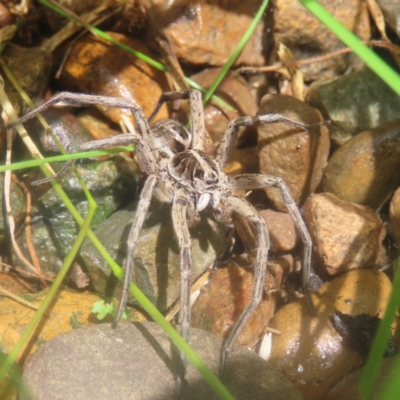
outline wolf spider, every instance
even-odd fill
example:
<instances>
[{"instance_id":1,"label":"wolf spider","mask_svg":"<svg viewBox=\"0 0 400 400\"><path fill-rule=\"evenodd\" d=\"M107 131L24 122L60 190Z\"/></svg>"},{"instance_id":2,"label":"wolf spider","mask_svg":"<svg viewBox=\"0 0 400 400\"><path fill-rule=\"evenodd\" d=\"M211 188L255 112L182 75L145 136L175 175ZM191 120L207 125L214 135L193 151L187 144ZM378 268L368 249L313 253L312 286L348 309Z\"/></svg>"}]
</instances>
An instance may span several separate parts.
<instances>
[{"instance_id":1,"label":"wolf spider","mask_svg":"<svg viewBox=\"0 0 400 400\"><path fill-rule=\"evenodd\" d=\"M238 127L278 122L285 122L290 125L305 130L311 127L276 114L241 117L229 122L215 159L211 159L204 151L205 132L204 117L201 94L198 90L189 89L181 91L163 93L151 115L147 120L141 107L131 100L101 96L67 93L61 93L20 119L13 126L22 123L55 104L62 102L84 105L98 105L131 110L135 120L135 131L110 138L87 143L81 146L81 151L122 146L134 143L136 147L136 157L140 168L147 176L127 242L127 256L124 267L125 272L121 299L116 320L120 320L127 301L129 284L132 278L134 263L134 255L139 236L152 196L156 197L160 202L171 203L173 224L180 250L181 286L181 308L180 313L181 333L184 339L188 340L190 317L191 238L188 228L199 222L200 218L199 213L207 207L212 209L217 220L227 222L233 212L248 219L257 228L257 253L254 265L254 283L251 300L234 325L229 336L223 346L221 354L220 373L224 371L228 354L246 322L262 298L267 264L268 251L270 246L267 224L254 207L246 199L233 195L232 190L250 190L271 187L279 188L286 206L296 225L304 244L303 281L304 290L310 304L311 312L316 315L309 291L309 281L312 243L307 229L286 183L279 177L257 174L244 174L236 176L228 176L221 172L235 143ZM180 123L171 119L162 120L149 127L164 102L188 99L190 104L190 129L188 130Z\"/></svg>"}]
</instances>

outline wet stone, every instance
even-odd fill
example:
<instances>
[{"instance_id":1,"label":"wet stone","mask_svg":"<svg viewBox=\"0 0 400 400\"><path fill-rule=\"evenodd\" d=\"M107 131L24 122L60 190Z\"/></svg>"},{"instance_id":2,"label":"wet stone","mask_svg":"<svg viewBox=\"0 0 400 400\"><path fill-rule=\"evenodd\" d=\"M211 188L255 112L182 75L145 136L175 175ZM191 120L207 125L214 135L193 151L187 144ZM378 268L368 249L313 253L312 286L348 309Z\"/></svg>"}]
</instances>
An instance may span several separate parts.
<instances>
[{"instance_id":1,"label":"wet stone","mask_svg":"<svg viewBox=\"0 0 400 400\"><path fill-rule=\"evenodd\" d=\"M275 43L283 43L290 48L296 60L308 59L332 52L343 47L342 42L327 28L322 24L299 2L295 0L276 0L273 5L274 19L274 37ZM352 31L362 40L369 40L371 33L367 9L361 0L322 0L320 2L334 18L341 22L346 28ZM331 58L327 60L300 66L306 80L329 79L344 72L351 63L351 58L348 54Z\"/></svg>"},{"instance_id":2,"label":"wet stone","mask_svg":"<svg viewBox=\"0 0 400 400\"><path fill-rule=\"evenodd\" d=\"M202 289L198 298L192 308L192 314L191 323L193 327L203 329L222 337L228 337L234 323L239 317L246 306L250 303L254 277L253 268L245 268L235 265L230 265L217 269L210 277L210 282ZM255 345L259 337L270 320L273 316L276 302L276 293L269 293L265 297L254 311L244 327L237 340L238 343L251 348ZM265 285L267 290L275 287L275 281L268 273Z\"/></svg>"},{"instance_id":3,"label":"wet stone","mask_svg":"<svg viewBox=\"0 0 400 400\"><path fill-rule=\"evenodd\" d=\"M88 35L78 40L72 47L61 77L61 83L70 90L74 87L75 91L84 93L120 97L137 103L143 108L145 115L149 115L152 111L162 93L169 90L164 73L150 66L145 62L130 54L104 39ZM124 35L110 32L108 34L118 41L138 51L151 56L149 49L138 40L131 39ZM121 119L121 115L125 115L132 120L132 115L129 110L125 110L98 106L99 110L103 112L110 120L118 124ZM165 104L161 109L156 119L169 117Z\"/></svg>"},{"instance_id":4,"label":"wet stone","mask_svg":"<svg viewBox=\"0 0 400 400\"><path fill-rule=\"evenodd\" d=\"M154 1L154 6L158 14L163 33L167 37L173 52L182 62L199 65L222 66L226 63L252 22L255 15L260 6L259 1L255 0L244 2L237 0L226 2L221 0L210 2L198 1L194 2L167 3L162 0ZM260 66L264 65L265 59L263 52L263 46L264 24L262 19L236 61L235 65L242 64Z\"/></svg>"},{"instance_id":5,"label":"wet stone","mask_svg":"<svg viewBox=\"0 0 400 400\"><path fill-rule=\"evenodd\" d=\"M10 43L5 49L2 55L4 61L16 79L33 102L41 98L48 84L49 79L52 66L52 56L47 52L38 48L23 48ZM5 90L13 106L19 111L21 115L25 113L26 106L20 95L6 77L4 77Z\"/></svg>"},{"instance_id":6,"label":"wet stone","mask_svg":"<svg viewBox=\"0 0 400 400\"><path fill-rule=\"evenodd\" d=\"M180 295L180 257L178 245L173 228L170 205L153 201L139 236L139 241L135 256L135 268L133 280L152 302L162 311L167 309ZM192 282L213 263L223 250L225 245L225 229L224 225L215 221L211 213L202 213L201 223L190 231L192 243L192 269L191 276ZM126 256L127 239L131 225L134 219L137 202L122 210L116 212L95 230L96 235L112 257L122 267ZM115 278L107 264L90 242L86 238L80 253L89 271L94 288L99 292L119 298L121 293L121 283ZM128 301L135 301L131 296Z\"/></svg>"},{"instance_id":7,"label":"wet stone","mask_svg":"<svg viewBox=\"0 0 400 400\"><path fill-rule=\"evenodd\" d=\"M258 135L258 146L260 173L281 177L289 187L297 205L301 206L309 195L313 192L318 185L322 177L322 169L325 167L329 152L329 132L326 126L316 127L306 131L282 122L257 125ZM265 95L261 101L258 115L277 113L285 117L307 125L318 123L324 120L319 111L292 97L280 95ZM266 188L266 194L280 211L287 212L287 209L282 199L279 188Z\"/></svg>"},{"instance_id":8,"label":"wet stone","mask_svg":"<svg viewBox=\"0 0 400 400\"><path fill-rule=\"evenodd\" d=\"M381 220L371 208L343 201L328 192L311 196L304 205L304 217L312 239L315 254L318 261L315 267L320 272L334 275L355 269L373 267L378 260L381 250L381 243L386 234L386 230Z\"/></svg>"},{"instance_id":9,"label":"wet stone","mask_svg":"<svg viewBox=\"0 0 400 400\"><path fill-rule=\"evenodd\" d=\"M375 209L379 209L390 197L400 184L400 119L393 121L358 134L333 153L324 172L324 176L322 181L323 189L346 201L370 206Z\"/></svg>"},{"instance_id":10,"label":"wet stone","mask_svg":"<svg viewBox=\"0 0 400 400\"><path fill-rule=\"evenodd\" d=\"M174 366L171 350L171 342L163 331L154 323L122 323L114 330L109 324L105 324L76 330L59 336L46 344L30 359L23 375L24 382L30 387L37 400L58 399L68 400L77 399L97 400L120 399L161 399L166 400L178 399L174 374ZM250 399L299 400L303 398L295 388L278 372L258 356L239 345L235 345L230 355L224 380L225 385L235 399ZM222 339L199 329L190 329L190 344L207 366L216 373L218 366ZM189 365L186 377L189 384L184 387L181 399L217 399L218 397L207 384L194 367ZM20 399L27 400L27 396Z\"/></svg>"},{"instance_id":11,"label":"wet stone","mask_svg":"<svg viewBox=\"0 0 400 400\"><path fill-rule=\"evenodd\" d=\"M32 208L32 240L43 272L50 274L59 270L65 257L68 253L79 231L79 226L55 191L51 189L37 200ZM108 217L118 209L124 206L131 201L139 176L137 171L128 171L121 165L118 156L103 162L86 163L77 167L79 172L86 184L98 206L91 224L91 229L94 229ZM86 215L88 208L88 201L77 179L72 171L65 176L61 178L61 184L82 217ZM25 256L29 258L25 235L23 231L17 239L19 245ZM13 254L13 261L18 268L26 269L17 256Z\"/></svg>"},{"instance_id":12,"label":"wet stone","mask_svg":"<svg viewBox=\"0 0 400 400\"><path fill-rule=\"evenodd\" d=\"M278 311L271 323L272 327L282 331L282 335L273 335L270 363L284 374L303 394L307 400L320 400L326 398L326 394L335 384L355 370L362 366L368 355L352 347L347 347L346 342L332 326L331 317L338 311L346 315L355 316L365 313L373 317L383 317L391 292L392 284L384 273L367 269L348 272L323 285L319 290L312 294L313 301L316 307L317 317L311 317L306 299L302 298L283 307Z\"/></svg>"},{"instance_id":13,"label":"wet stone","mask_svg":"<svg viewBox=\"0 0 400 400\"><path fill-rule=\"evenodd\" d=\"M377 127L381 125L386 124L400 117L400 100L398 95L372 71L366 67L362 69L355 71L332 80L314 82L311 86L307 97L307 101L310 105L319 109L324 117L332 121L330 128L332 140L338 145L342 145L357 134L365 130Z\"/></svg>"}]
</instances>

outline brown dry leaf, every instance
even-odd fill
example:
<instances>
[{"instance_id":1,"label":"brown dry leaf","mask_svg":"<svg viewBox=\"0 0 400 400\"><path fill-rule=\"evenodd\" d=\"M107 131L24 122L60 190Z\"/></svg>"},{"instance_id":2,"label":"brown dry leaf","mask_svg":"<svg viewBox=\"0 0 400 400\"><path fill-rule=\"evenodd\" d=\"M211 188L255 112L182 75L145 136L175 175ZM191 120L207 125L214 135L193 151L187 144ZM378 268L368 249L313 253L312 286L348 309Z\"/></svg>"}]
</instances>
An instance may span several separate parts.
<instances>
[{"instance_id":1,"label":"brown dry leaf","mask_svg":"<svg viewBox=\"0 0 400 400\"><path fill-rule=\"evenodd\" d=\"M303 76L302 72L299 67L288 67L286 70L290 76L292 92L294 97L304 102L304 83ZM289 64L295 62L293 55L289 48L280 42L278 50L278 55L280 59L283 64Z\"/></svg>"},{"instance_id":2,"label":"brown dry leaf","mask_svg":"<svg viewBox=\"0 0 400 400\"><path fill-rule=\"evenodd\" d=\"M372 18L382 37L385 41L389 42L389 40L386 35L385 27L385 20L381 10L379 6L376 2L375 0L367 0L367 2L368 8Z\"/></svg>"}]
</instances>

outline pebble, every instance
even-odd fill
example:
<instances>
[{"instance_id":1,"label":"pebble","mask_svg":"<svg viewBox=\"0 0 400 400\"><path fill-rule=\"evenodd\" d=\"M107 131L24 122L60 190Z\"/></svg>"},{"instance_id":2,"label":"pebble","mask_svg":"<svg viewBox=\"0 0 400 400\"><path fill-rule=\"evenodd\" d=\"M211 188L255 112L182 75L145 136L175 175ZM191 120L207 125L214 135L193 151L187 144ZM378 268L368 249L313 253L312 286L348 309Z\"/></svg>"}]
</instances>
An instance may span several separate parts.
<instances>
[{"instance_id":1,"label":"pebble","mask_svg":"<svg viewBox=\"0 0 400 400\"><path fill-rule=\"evenodd\" d=\"M357 135L333 153L324 172L322 184L324 190L333 194L344 201L365 205L379 210L400 184L400 118L375 128L367 130Z\"/></svg>"},{"instance_id":2,"label":"pebble","mask_svg":"<svg viewBox=\"0 0 400 400\"><path fill-rule=\"evenodd\" d=\"M60 81L64 87L84 93L119 97L134 101L142 107L146 116L151 113L162 93L169 90L164 73L150 66L145 62L121 49L113 44L101 38L88 35L76 41L72 47L61 76ZM149 50L141 41L129 38L121 34L109 32L109 35L114 39L130 47L147 55L151 55ZM110 120L118 124L121 119L121 115L125 115L132 120L132 115L129 110L125 110L98 106L99 110L103 112ZM156 119L168 118L167 106L163 105Z\"/></svg>"},{"instance_id":3,"label":"pebble","mask_svg":"<svg viewBox=\"0 0 400 400\"><path fill-rule=\"evenodd\" d=\"M322 170L326 164L329 152L329 131L325 125L308 130L303 130L282 122L259 125L257 126L258 134L258 146L260 173L281 177L289 187L297 205L301 206L309 195L316 189L322 177ZM323 120L319 111L301 101L289 96L277 95L267 95L262 98L258 115L278 113L283 116L308 125L318 123ZM280 190L276 188L268 188L264 191L279 211L288 212L282 200Z\"/></svg>"},{"instance_id":4,"label":"pebble","mask_svg":"<svg viewBox=\"0 0 400 400\"><path fill-rule=\"evenodd\" d=\"M197 300L192 307L192 313L191 324L193 327L203 329L222 337L228 337L234 323L239 317L246 306L250 303L254 279L253 268L244 268L237 265L231 264L218 269L210 276L210 281L202 290ZM244 327L237 340L238 343L251 348L255 345L259 337L273 316L276 302L276 293L268 293L252 314ZM275 288L275 281L271 275L267 273L267 277L265 285L267 290Z\"/></svg>"},{"instance_id":5,"label":"pebble","mask_svg":"<svg viewBox=\"0 0 400 400\"><path fill-rule=\"evenodd\" d=\"M299 239L294 221L290 214L270 209L266 209L259 212L265 220L268 226L271 248L272 253L289 251L293 250Z\"/></svg>"},{"instance_id":6,"label":"pebble","mask_svg":"<svg viewBox=\"0 0 400 400\"><path fill-rule=\"evenodd\" d=\"M329 127L335 148L342 145L360 132L386 124L400 117L400 99L398 95L372 71L368 67L363 68L327 81L317 81L311 84L307 97L307 103L320 110L324 118L333 121Z\"/></svg>"},{"instance_id":7,"label":"pebble","mask_svg":"<svg viewBox=\"0 0 400 400\"><path fill-rule=\"evenodd\" d=\"M252 0L245 2L238 0L227 2L220 0L210 2L196 1L188 4L184 2L179 4L158 0L153 3L159 17L161 27L171 46L173 52L182 62L198 65L222 66L226 63L252 22L260 6L260 1ZM234 65L252 65L261 66L265 64L265 59L263 49L264 24L262 19L237 59Z\"/></svg>"},{"instance_id":8,"label":"pebble","mask_svg":"<svg viewBox=\"0 0 400 400\"><path fill-rule=\"evenodd\" d=\"M23 378L38 400L76 399L97 400L122 399L166 399L178 399L174 374L174 365L171 350L171 342L163 331L154 323L122 323L114 330L108 323L80 329L61 335L44 345L30 360L24 371ZM302 400L302 396L282 375L258 356L239 345L235 345L230 355L224 379L224 384L235 399L247 399ZM214 373L218 370L219 356L222 343L221 339L202 330L190 329L190 344L199 356ZM184 387L181 399L219 399L193 366L189 366L186 375L188 385ZM27 400L27 396L20 399Z\"/></svg>"},{"instance_id":9,"label":"pebble","mask_svg":"<svg viewBox=\"0 0 400 400\"><path fill-rule=\"evenodd\" d=\"M36 201L32 209L32 239L42 271L51 275L59 270L65 257L69 252L79 230L79 226L54 189L50 189ZM119 158L115 157L109 160L87 164L80 164L77 168L98 206L92 222L91 229L95 228L113 213L130 202L139 178L138 169L134 164L131 170L121 163ZM70 171L60 179L62 186L81 215L86 215L88 207L88 201L83 192L82 188L73 171ZM25 256L29 257L25 235L23 231L16 240ZM14 265L25 270L25 265L13 254Z\"/></svg>"},{"instance_id":10,"label":"pebble","mask_svg":"<svg viewBox=\"0 0 400 400\"><path fill-rule=\"evenodd\" d=\"M356 369L362 366L367 356L352 348L344 346L342 338L332 326L329 316L338 311L354 316L364 313L382 318L391 292L391 282L384 273L367 269L362 269L349 272L338 277L322 286L319 290L311 294L318 314L316 318L311 317L306 299L302 298L283 307L277 312L271 324L273 328L282 331L282 335L273 335L272 351L269 363L282 372L303 394L307 400L321 400L326 398L326 394L336 383Z\"/></svg>"},{"instance_id":11,"label":"pebble","mask_svg":"<svg viewBox=\"0 0 400 400\"><path fill-rule=\"evenodd\" d=\"M283 43L290 48L296 60L309 59L323 54L332 52L343 47L342 42L326 27L316 18L299 2L295 0L278 0L273 3L274 20L273 31L275 43ZM321 5L348 29L355 33L362 40L369 40L371 35L368 11L361 0L320 0ZM328 79L344 72L351 64L350 58L346 55L329 58L325 61L312 63L301 67L305 80Z\"/></svg>"},{"instance_id":12,"label":"pebble","mask_svg":"<svg viewBox=\"0 0 400 400\"><path fill-rule=\"evenodd\" d=\"M304 206L304 217L312 239L314 252L318 261L316 267L319 272L335 275L354 269L373 267L380 257L382 239L386 236L386 230L382 221L370 207L359 205L341 200L330 193L322 193L309 197Z\"/></svg>"}]
</instances>

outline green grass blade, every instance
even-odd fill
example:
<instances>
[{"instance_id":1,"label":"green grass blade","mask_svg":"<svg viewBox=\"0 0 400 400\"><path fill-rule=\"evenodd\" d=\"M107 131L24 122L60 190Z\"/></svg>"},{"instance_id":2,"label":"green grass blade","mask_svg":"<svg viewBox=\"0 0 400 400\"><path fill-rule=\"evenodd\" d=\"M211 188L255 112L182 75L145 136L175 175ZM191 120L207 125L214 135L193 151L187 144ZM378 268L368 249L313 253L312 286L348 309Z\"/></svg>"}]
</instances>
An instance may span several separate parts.
<instances>
[{"instance_id":1,"label":"green grass blade","mask_svg":"<svg viewBox=\"0 0 400 400\"><path fill-rule=\"evenodd\" d=\"M300 0L300 2L324 24L328 28L347 46L351 48L379 77L391 87L393 91L400 95L400 76L378 56L369 48L362 43L359 38L346 28L330 14L328 12L324 7L315 0Z\"/></svg>"},{"instance_id":2,"label":"green grass blade","mask_svg":"<svg viewBox=\"0 0 400 400\"><path fill-rule=\"evenodd\" d=\"M68 153L64 155L61 155L39 159L28 160L16 163L10 165L6 165L0 166L0 173L9 170L17 170L39 166L47 163L58 162L95 157L104 156L126 152L131 152L135 150L135 147L131 146L127 146L125 147L120 147L111 149L101 150L97 150L85 152L73 153Z\"/></svg>"},{"instance_id":3,"label":"green grass blade","mask_svg":"<svg viewBox=\"0 0 400 400\"><path fill-rule=\"evenodd\" d=\"M368 399L369 398L385 352L385 349L389 339L391 331L391 326L396 316L397 311L400 306L400 257L396 267L396 271L393 283L392 291L385 314L380 324L367 360L360 382L359 389L364 399Z\"/></svg>"},{"instance_id":4,"label":"green grass blade","mask_svg":"<svg viewBox=\"0 0 400 400\"><path fill-rule=\"evenodd\" d=\"M398 356L397 355L397 360L393 369L390 376L389 381L385 387L382 394L380 398L380 400L397 400L399 399L400 387L400 378L399 380L400 372L400 357Z\"/></svg>"},{"instance_id":5,"label":"green grass blade","mask_svg":"<svg viewBox=\"0 0 400 400\"><path fill-rule=\"evenodd\" d=\"M226 64L225 64L213 83L208 90L203 98L203 104L206 104L213 95L215 91L226 75L231 67L234 63L240 54L246 44L252 35L258 24L268 4L269 0L264 0L258 11L251 24L247 30L239 43L233 52Z\"/></svg>"}]
</instances>

